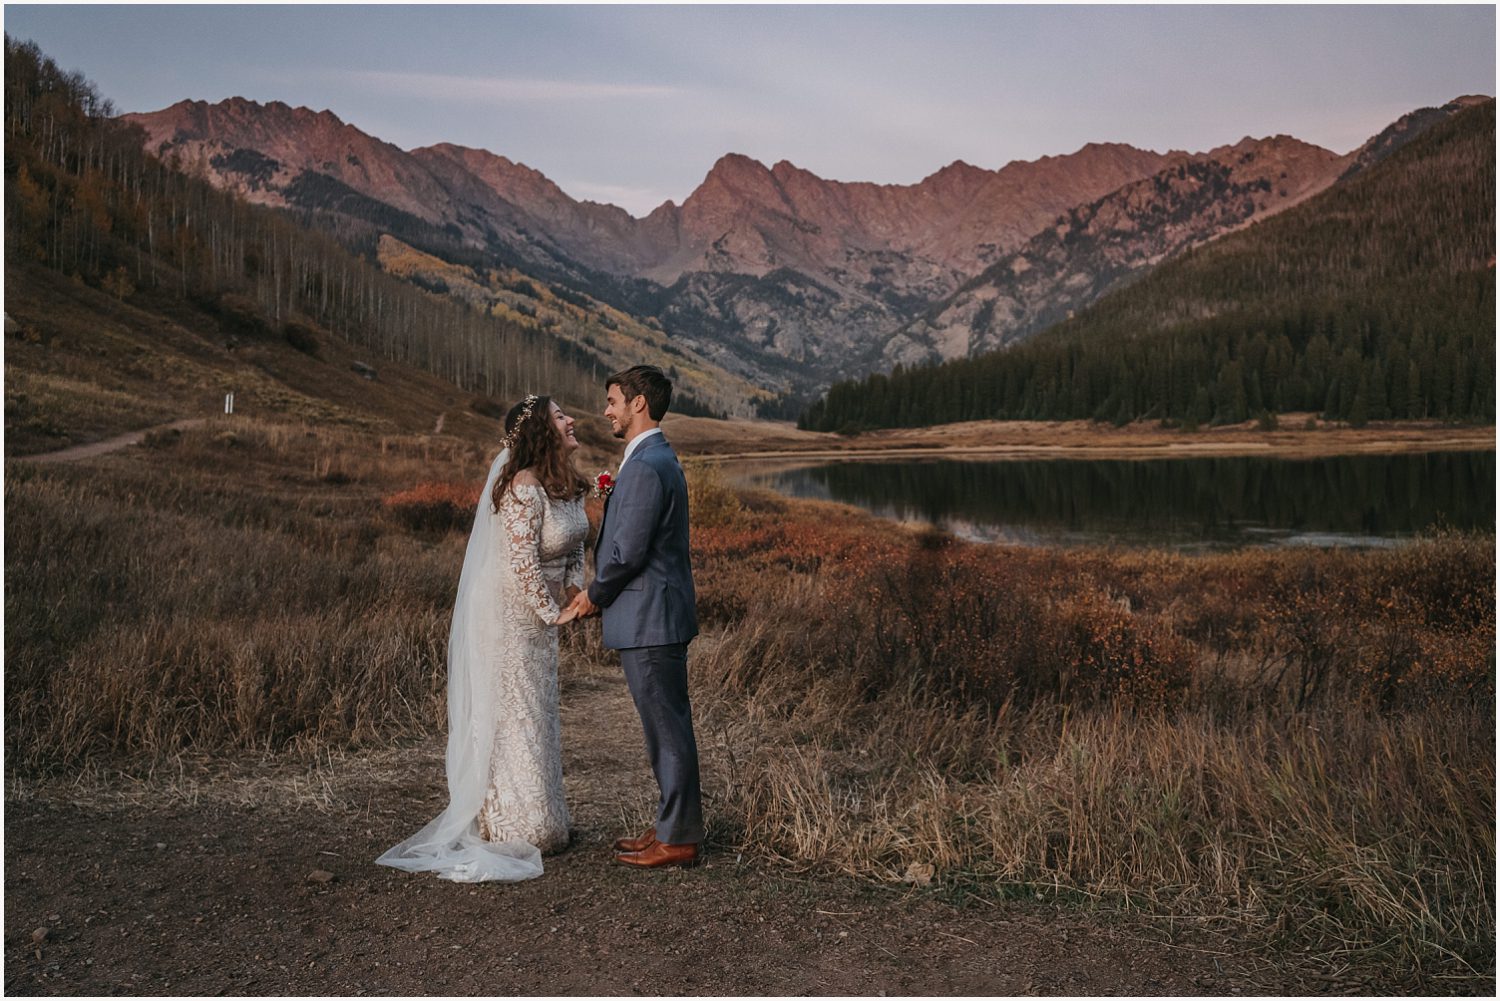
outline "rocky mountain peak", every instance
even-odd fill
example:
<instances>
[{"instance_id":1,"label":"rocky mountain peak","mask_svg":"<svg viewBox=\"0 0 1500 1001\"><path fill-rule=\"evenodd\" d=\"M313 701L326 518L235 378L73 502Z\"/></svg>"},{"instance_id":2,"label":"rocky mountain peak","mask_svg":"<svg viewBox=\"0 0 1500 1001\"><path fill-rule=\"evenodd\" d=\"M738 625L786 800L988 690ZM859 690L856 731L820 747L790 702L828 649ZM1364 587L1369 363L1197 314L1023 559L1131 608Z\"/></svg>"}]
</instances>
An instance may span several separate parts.
<instances>
[{"instance_id":1,"label":"rocky mountain peak","mask_svg":"<svg viewBox=\"0 0 1500 1001\"><path fill-rule=\"evenodd\" d=\"M441 143L411 150L412 157L428 162L436 158L452 161L483 181L504 197L542 197L547 199L573 201L541 171L485 149L468 147L450 143Z\"/></svg>"},{"instance_id":2,"label":"rocky mountain peak","mask_svg":"<svg viewBox=\"0 0 1500 1001\"><path fill-rule=\"evenodd\" d=\"M957 179L979 181L992 176L993 172L973 165L962 159L957 159L924 178L924 182L931 181L945 182Z\"/></svg>"},{"instance_id":3,"label":"rocky mountain peak","mask_svg":"<svg viewBox=\"0 0 1500 1001\"><path fill-rule=\"evenodd\" d=\"M977 167L959 158L922 179L917 186L930 192L953 195L963 198L970 197L996 178L996 172Z\"/></svg>"},{"instance_id":4,"label":"rocky mountain peak","mask_svg":"<svg viewBox=\"0 0 1500 1001\"><path fill-rule=\"evenodd\" d=\"M783 159L776 162L770 169L771 174L781 182L793 177L817 177L809 171L797 166L788 160Z\"/></svg>"},{"instance_id":5,"label":"rocky mountain peak","mask_svg":"<svg viewBox=\"0 0 1500 1001\"><path fill-rule=\"evenodd\" d=\"M730 210L742 205L747 206L780 205L784 200L778 179L763 163L742 154L728 153L718 159L695 191L684 201L683 212Z\"/></svg>"},{"instance_id":6,"label":"rocky mountain peak","mask_svg":"<svg viewBox=\"0 0 1500 1001\"><path fill-rule=\"evenodd\" d=\"M720 156L711 168L707 176L722 175L732 175L743 172L766 172L768 168L759 161L747 155L734 152L729 152Z\"/></svg>"},{"instance_id":7,"label":"rocky mountain peak","mask_svg":"<svg viewBox=\"0 0 1500 1001\"><path fill-rule=\"evenodd\" d=\"M771 171L759 161L746 155L737 153L727 153L720 157L710 169L699 189L716 184L735 186L747 182L754 184L763 183L765 179L772 176Z\"/></svg>"},{"instance_id":8,"label":"rocky mountain peak","mask_svg":"<svg viewBox=\"0 0 1500 1001\"><path fill-rule=\"evenodd\" d=\"M1044 167L1050 168L1060 164L1070 165L1074 170L1087 170L1101 164L1108 164L1147 157L1159 160L1165 155L1124 143L1091 141L1084 144L1071 153L1044 155L1033 160L1013 160L1001 168L1001 172Z\"/></svg>"},{"instance_id":9,"label":"rocky mountain peak","mask_svg":"<svg viewBox=\"0 0 1500 1001\"><path fill-rule=\"evenodd\" d=\"M1217 147L1204 154L1205 158L1222 160L1227 163L1247 155L1259 156L1268 154L1287 155L1315 154L1330 157L1337 156L1330 151L1285 134L1277 134L1272 136L1258 138L1247 135L1234 144Z\"/></svg>"},{"instance_id":10,"label":"rocky mountain peak","mask_svg":"<svg viewBox=\"0 0 1500 1001\"><path fill-rule=\"evenodd\" d=\"M507 169L518 167L529 172L532 169L484 148L463 146L458 144L444 142L425 147L419 147L412 150L413 155L428 153L444 156L456 160L472 159L476 161L494 163Z\"/></svg>"},{"instance_id":11,"label":"rocky mountain peak","mask_svg":"<svg viewBox=\"0 0 1500 1001\"><path fill-rule=\"evenodd\" d=\"M277 101L263 103L236 96L216 103L185 100L160 111L122 116L146 131L146 148L154 153L178 155L216 183L237 190L255 202L274 205L301 204L322 207L349 189L427 221L445 223L457 216L444 187L407 153L346 123L331 111L318 111Z\"/></svg>"},{"instance_id":12,"label":"rocky mountain peak","mask_svg":"<svg viewBox=\"0 0 1500 1001\"><path fill-rule=\"evenodd\" d=\"M266 146L283 146L282 154L298 145L343 144L351 149L381 142L345 122L330 110L316 111L304 106L293 106L281 101L260 102L236 96L215 103L199 100L183 100L157 112L126 114L124 120L143 126L150 138L149 146L157 148L164 144L199 141L226 147L249 148L275 156Z\"/></svg>"}]
</instances>

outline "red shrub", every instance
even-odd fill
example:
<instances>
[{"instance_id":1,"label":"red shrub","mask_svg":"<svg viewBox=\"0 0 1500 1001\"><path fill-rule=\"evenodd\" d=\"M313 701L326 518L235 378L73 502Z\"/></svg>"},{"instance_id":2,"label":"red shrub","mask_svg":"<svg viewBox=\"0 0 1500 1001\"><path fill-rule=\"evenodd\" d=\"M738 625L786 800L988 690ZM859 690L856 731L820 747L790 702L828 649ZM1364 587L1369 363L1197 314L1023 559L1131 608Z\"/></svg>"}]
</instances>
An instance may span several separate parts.
<instances>
[{"instance_id":1,"label":"red shrub","mask_svg":"<svg viewBox=\"0 0 1500 1001\"><path fill-rule=\"evenodd\" d=\"M442 532L454 529L468 530L472 526L474 514L478 504L481 485L446 482L426 482L384 498L383 506L397 521L412 530Z\"/></svg>"}]
</instances>

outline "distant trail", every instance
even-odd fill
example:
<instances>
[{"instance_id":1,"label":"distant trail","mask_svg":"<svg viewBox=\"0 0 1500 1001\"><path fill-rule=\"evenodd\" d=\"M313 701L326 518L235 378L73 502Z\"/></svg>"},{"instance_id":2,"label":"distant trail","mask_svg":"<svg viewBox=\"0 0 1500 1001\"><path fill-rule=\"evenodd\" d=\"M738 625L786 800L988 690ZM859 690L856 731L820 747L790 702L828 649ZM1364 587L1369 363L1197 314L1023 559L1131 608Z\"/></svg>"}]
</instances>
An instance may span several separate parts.
<instances>
[{"instance_id":1,"label":"distant trail","mask_svg":"<svg viewBox=\"0 0 1500 1001\"><path fill-rule=\"evenodd\" d=\"M148 433L173 429L181 430L202 425L206 418L191 418L142 429L99 441L71 447L51 452L15 457L20 461L51 462L71 462L109 453L140 443Z\"/></svg>"}]
</instances>

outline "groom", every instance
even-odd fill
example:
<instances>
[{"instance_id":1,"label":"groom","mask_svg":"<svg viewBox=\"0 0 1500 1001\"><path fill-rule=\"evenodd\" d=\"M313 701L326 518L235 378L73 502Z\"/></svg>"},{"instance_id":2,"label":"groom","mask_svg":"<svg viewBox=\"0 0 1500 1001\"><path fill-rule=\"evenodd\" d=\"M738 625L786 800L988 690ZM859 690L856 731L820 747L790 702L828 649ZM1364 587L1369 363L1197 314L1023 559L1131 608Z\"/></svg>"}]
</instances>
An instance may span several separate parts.
<instances>
[{"instance_id":1,"label":"groom","mask_svg":"<svg viewBox=\"0 0 1500 1001\"><path fill-rule=\"evenodd\" d=\"M647 752L661 794L656 823L639 837L618 839L614 844L617 862L645 868L696 863L703 834L698 759L688 692L686 657L688 643L698 633L694 589L689 559L688 495L683 470L658 427L671 402L672 384L659 368L640 364L608 378L605 412L615 437L627 442L613 490L606 498L596 549L596 578L569 606L580 618L602 610L604 645L619 651L627 682L642 721Z\"/></svg>"}]
</instances>

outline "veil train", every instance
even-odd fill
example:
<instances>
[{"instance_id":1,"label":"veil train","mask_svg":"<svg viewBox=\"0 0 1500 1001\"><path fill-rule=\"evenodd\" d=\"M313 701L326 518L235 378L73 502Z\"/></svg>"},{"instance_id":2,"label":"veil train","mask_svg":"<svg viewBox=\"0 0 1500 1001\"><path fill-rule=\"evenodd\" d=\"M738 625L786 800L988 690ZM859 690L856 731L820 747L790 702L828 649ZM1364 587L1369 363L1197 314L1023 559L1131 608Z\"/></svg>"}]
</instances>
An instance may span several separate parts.
<instances>
[{"instance_id":1,"label":"veil train","mask_svg":"<svg viewBox=\"0 0 1500 1001\"><path fill-rule=\"evenodd\" d=\"M410 871L432 871L442 878L458 882L518 881L541 876L543 869L539 848L523 841L489 842L478 834L477 818L487 794L495 732L495 723L489 666L494 652L515 640L505 635L502 618L487 603L494 603L500 591L497 576L505 555L496 548L506 544L506 532L495 531L489 499L510 452L503 449L492 465L480 496L460 578L448 643L448 740L445 760L450 802L444 811L415 834L382 854L376 863Z\"/></svg>"}]
</instances>

